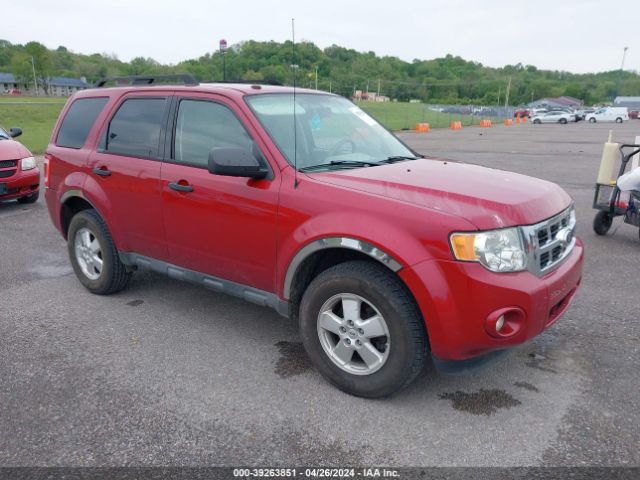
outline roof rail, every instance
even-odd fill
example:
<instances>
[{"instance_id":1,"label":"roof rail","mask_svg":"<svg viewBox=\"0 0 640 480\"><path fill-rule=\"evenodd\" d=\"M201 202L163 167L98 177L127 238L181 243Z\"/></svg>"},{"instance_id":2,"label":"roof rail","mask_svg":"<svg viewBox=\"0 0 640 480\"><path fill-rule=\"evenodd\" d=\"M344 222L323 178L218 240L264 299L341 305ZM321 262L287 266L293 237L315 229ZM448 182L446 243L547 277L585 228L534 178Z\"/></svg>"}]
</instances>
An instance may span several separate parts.
<instances>
[{"instance_id":1,"label":"roof rail","mask_svg":"<svg viewBox=\"0 0 640 480\"><path fill-rule=\"evenodd\" d=\"M259 85L280 86L284 85L276 80L214 80L210 83L231 84L240 84Z\"/></svg>"},{"instance_id":2,"label":"roof rail","mask_svg":"<svg viewBox=\"0 0 640 480\"><path fill-rule=\"evenodd\" d=\"M109 77L98 80L93 86L95 88L100 88L111 82L116 82L116 86L140 86L156 84L174 84L195 85L199 85L199 82L190 74L169 74L165 75L149 75L129 76Z\"/></svg>"}]
</instances>

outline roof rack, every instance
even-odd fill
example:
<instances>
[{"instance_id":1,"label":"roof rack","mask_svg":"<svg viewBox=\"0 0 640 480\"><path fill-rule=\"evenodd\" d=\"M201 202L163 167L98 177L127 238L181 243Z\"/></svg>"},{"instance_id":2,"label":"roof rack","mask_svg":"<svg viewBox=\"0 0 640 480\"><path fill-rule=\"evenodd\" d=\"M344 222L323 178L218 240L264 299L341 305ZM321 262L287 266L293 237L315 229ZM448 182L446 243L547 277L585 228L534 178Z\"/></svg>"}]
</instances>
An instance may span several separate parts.
<instances>
[{"instance_id":1,"label":"roof rack","mask_svg":"<svg viewBox=\"0 0 640 480\"><path fill-rule=\"evenodd\" d=\"M151 75L129 76L110 77L101 79L94 84L94 88L100 88L111 82L115 82L117 86L140 86L156 84L172 84L195 85L199 85L199 82L190 74L169 74L165 75Z\"/></svg>"}]
</instances>

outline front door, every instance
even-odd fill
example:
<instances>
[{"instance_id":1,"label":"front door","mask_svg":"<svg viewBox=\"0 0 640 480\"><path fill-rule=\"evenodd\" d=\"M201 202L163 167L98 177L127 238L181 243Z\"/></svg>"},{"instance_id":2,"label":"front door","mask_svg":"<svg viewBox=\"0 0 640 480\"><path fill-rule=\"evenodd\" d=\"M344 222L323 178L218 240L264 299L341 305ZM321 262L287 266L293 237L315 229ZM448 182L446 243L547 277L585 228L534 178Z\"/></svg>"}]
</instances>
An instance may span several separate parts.
<instances>
[{"instance_id":1,"label":"front door","mask_svg":"<svg viewBox=\"0 0 640 480\"><path fill-rule=\"evenodd\" d=\"M275 292L276 225L279 177L273 169L267 179L259 180L210 174L207 167L209 151L217 147L240 147L252 152L268 167L255 133L248 124L243 124L242 114L233 104L218 96L178 98L173 129L171 155L163 164L161 177L164 224L170 262L183 267L270 292Z\"/></svg>"}]
</instances>

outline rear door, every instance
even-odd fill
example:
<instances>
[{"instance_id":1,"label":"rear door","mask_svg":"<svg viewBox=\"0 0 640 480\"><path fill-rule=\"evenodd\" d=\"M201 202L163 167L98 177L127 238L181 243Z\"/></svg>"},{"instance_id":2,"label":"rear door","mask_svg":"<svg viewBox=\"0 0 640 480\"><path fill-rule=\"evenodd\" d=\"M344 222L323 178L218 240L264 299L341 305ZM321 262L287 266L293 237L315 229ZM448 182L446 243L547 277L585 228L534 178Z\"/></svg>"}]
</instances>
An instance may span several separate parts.
<instances>
[{"instance_id":1,"label":"rear door","mask_svg":"<svg viewBox=\"0 0 640 480\"><path fill-rule=\"evenodd\" d=\"M103 197L100 201L105 207L103 214L120 250L137 253L154 258L165 259L166 253L161 208L161 197L160 174L164 149L163 137L169 110L170 92L155 91L151 92L132 92L122 98L114 108L111 118L104 124L98 149L90 158L91 181L97 186L91 191L100 192Z\"/></svg>"},{"instance_id":2,"label":"rear door","mask_svg":"<svg viewBox=\"0 0 640 480\"><path fill-rule=\"evenodd\" d=\"M232 102L220 95L177 96L173 127L170 131L171 151L162 168L162 197L165 232L171 263L193 270L270 292L275 291L276 237L276 224L280 173L271 167L267 158L268 152L246 115ZM210 174L207 167L209 150L217 147L239 147L252 152L270 171L269 177L261 180Z\"/></svg>"}]
</instances>

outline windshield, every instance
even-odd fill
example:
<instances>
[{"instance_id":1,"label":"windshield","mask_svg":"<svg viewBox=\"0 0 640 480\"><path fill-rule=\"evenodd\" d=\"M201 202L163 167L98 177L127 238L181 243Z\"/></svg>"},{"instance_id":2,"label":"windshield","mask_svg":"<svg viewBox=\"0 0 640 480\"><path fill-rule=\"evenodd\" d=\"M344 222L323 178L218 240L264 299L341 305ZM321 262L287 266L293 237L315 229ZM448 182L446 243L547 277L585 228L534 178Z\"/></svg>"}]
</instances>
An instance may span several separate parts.
<instances>
[{"instance_id":1,"label":"windshield","mask_svg":"<svg viewBox=\"0 0 640 480\"><path fill-rule=\"evenodd\" d=\"M293 94L264 94L248 96L246 101L281 152L290 164L294 165L294 143L297 154L297 169L313 167L339 168L367 166L399 159L414 159L416 155L376 121L357 106L344 98L331 95L313 94L295 94L295 123L298 137L294 139L294 113Z\"/></svg>"}]
</instances>

